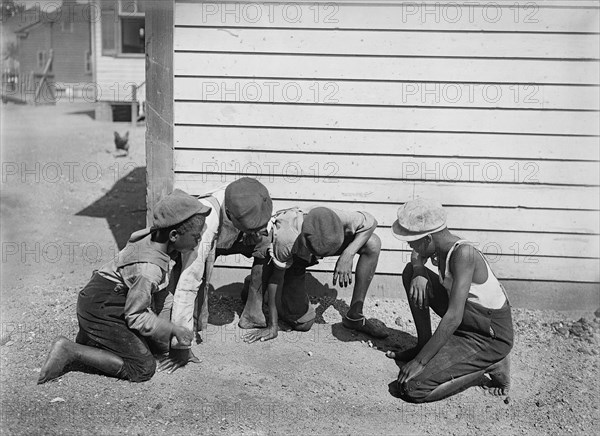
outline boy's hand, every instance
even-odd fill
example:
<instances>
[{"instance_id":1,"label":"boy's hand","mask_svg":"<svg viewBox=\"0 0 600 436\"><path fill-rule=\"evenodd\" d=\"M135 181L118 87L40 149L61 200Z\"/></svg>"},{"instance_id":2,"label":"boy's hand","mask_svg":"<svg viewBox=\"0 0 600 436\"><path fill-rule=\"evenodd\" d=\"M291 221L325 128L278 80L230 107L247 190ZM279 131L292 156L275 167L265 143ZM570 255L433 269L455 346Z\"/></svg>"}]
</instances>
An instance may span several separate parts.
<instances>
[{"instance_id":1,"label":"boy's hand","mask_svg":"<svg viewBox=\"0 0 600 436\"><path fill-rule=\"evenodd\" d=\"M171 349L168 356L165 356L159 360L157 367L157 372L165 371L169 374L184 366L188 363L200 363L200 361L193 353L190 349Z\"/></svg>"},{"instance_id":2,"label":"boy's hand","mask_svg":"<svg viewBox=\"0 0 600 436\"><path fill-rule=\"evenodd\" d=\"M412 279L409 291L409 300L415 305L421 309L428 308L428 294L427 290L428 284L428 279L421 276L417 276Z\"/></svg>"},{"instance_id":3,"label":"boy's hand","mask_svg":"<svg viewBox=\"0 0 600 436\"><path fill-rule=\"evenodd\" d=\"M173 334L177 339L178 343L183 346L191 346L192 341L194 336L192 331L184 327L178 326L173 327Z\"/></svg>"},{"instance_id":4,"label":"boy's hand","mask_svg":"<svg viewBox=\"0 0 600 436\"><path fill-rule=\"evenodd\" d=\"M419 375L426 367L416 360L412 360L402 367L399 373L398 378L398 384L402 384L409 381L413 378Z\"/></svg>"},{"instance_id":5,"label":"boy's hand","mask_svg":"<svg viewBox=\"0 0 600 436\"><path fill-rule=\"evenodd\" d=\"M353 256L346 255L342 253L337 260L333 275L333 285L336 285L336 282L339 278L339 284L342 288L352 284L352 264Z\"/></svg>"},{"instance_id":6,"label":"boy's hand","mask_svg":"<svg viewBox=\"0 0 600 436\"><path fill-rule=\"evenodd\" d=\"M251 332L245 334L243 337L244 342L251 343L258 341L265 341L276 338L278 335L278 326L270 326L263 329L258 329Z\"/></svg>"}]
</instances>

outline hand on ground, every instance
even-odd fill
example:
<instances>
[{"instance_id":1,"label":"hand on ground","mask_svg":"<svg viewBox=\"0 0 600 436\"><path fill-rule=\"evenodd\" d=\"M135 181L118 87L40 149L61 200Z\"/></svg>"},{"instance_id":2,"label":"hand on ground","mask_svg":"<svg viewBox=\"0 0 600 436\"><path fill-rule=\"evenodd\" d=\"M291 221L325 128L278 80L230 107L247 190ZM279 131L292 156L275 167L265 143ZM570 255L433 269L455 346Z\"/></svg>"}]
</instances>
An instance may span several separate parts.
<instances>
[{"instance_id":1,"label":"hand on ground","mask_svg":"<svg viewBox=\"0 0 600 436\"><path fill-rule=\"evenodd\" d=\"M200 361L193 353L190 349L171 349L168 356L164 356L158 360L157 371L158 372L166 371L167 374L170 374L189 363L200 363Z\"/></svg>"},{"instance_id":2,"label":"hand on ground","mask_svg":"<svg viewBox=\"0 0 600 436\"><path fill-rule=\"evenodd\" d=\"M250 332L243 335L244 342L251 343L258 341L262 342L276 338L278 334L278 326L271 326L266 328L254 330Z\"/></svg>"}]
</instances>

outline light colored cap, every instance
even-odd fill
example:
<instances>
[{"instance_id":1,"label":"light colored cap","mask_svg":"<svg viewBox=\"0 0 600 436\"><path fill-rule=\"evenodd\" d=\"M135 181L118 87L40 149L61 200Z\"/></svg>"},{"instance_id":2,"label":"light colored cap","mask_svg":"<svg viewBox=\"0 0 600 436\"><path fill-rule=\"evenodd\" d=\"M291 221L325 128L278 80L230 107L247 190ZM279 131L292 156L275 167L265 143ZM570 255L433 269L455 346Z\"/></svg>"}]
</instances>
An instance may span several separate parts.
<instances>
[{"instance_id":1,"label":"light colored cap","mask_svg":"<svg viewBox=\"0 0 600 436\"><path fill-rule=\"evenodd\" d=\"M397 213L397 219L392 226L392 231L395 237L401 240L409 242L417 240L446 228L446 220L447 216L446 212L439 203L433 200L422 198L416 198L399 207Z\"/></svg>"}]
</instances>

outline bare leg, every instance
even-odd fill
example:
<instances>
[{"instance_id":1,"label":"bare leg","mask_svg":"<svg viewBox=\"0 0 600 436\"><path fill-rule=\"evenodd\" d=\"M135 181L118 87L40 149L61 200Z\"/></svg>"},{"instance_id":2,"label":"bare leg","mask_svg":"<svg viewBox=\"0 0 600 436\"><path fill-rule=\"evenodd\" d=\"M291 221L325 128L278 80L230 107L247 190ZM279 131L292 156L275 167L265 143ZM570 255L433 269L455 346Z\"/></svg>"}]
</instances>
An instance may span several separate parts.
<instances>
[{"instance_id":1,"label":"bare leg","mask_svg":"<svg viewBox=\"0 0 600 436\"><path fill-rule=\"evenodd\" d=\"M428 395L419 402L429 402L438 401L461 392L470 387L479 385L483 382L485 370L481 370L474 373L455 378L438 386Z\"/></svg>"},{"instance_id":2,"label":"bare leg","mask_svg":"<svg viewBox=\"0 0 600 436\"><path fill-rule=\"evenodd\" d=\"M68 363L79 362L97 369L110 376L117 376L122 369L124 362L120 357L106 350L74 343L66 338L61 336L55 341L41 370L38 380L38 384L42 384L60 376Z\"/></svg>"},{"instance_id":3,"label":"bare leg","mask_svg":"<svg viewBox=\"0 0 600 436\"><path fill-rule=\"evenodd\" d=\"M359 257L355 274L355 283L351 302L347 317L353 319L358 319L363 316L362 311L365 298L376 269L381 248L381 241L377 235L372 235L365 245L358 251Z\"/></svg>"},{"instance_id":4,"label":"bare leg","mask_svg":"<svg viewBox=\"0 0 600 436\"><path fill-rule=\"evenodd\" d=\"M239 321L238 326L243 329L263 328L267 326L265 316L263 312L263 295L264 291L263 284L263 272L264 264L255 259L251 272L249 283L248 297Z\"/></svg>"}]
</instances>

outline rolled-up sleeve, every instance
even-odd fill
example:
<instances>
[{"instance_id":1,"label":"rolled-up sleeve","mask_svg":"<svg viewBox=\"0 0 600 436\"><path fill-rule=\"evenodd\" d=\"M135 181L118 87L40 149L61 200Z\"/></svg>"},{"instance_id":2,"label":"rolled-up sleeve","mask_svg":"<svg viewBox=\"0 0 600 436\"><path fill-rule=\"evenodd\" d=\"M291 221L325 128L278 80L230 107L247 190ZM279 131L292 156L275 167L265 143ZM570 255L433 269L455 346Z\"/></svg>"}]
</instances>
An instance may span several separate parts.
<instances>
[{"instance_id":1,"label":"rolled-up sleeve","mask_svg":"<svg viewBox=\"0 0 600 436\"><path fill-rule=\"evenodd\" d=\"M212 211L206 220L206 226L199 244L192 252L182 253L182 271L175 289L171 319L175 325L184 327L190 330L194 329L194 311L197 294L204 280L205 268L207 260L214 258L215 246L219 228L219 213ZM175 338L172 345L180 349Z\"/></svg>"},{"instance_id":2,"label":"rolled-up sleeve","mask_svg":"<svg viewBox=\"0 0 600 436\"><path fill-rule=\"evenodd\" d=\"M129 328L137 331L142 335L161 341L168 340L172 332L172 326L171 322L163 318L158 317L152 310L153 294L158 292L159 286L162 282L164 277L164 272L156 265L148 263L138 263L125 266L121 271L124 282L129 289L127 295L124 311L125 320Z\"/></svg>"}]
</instances>

